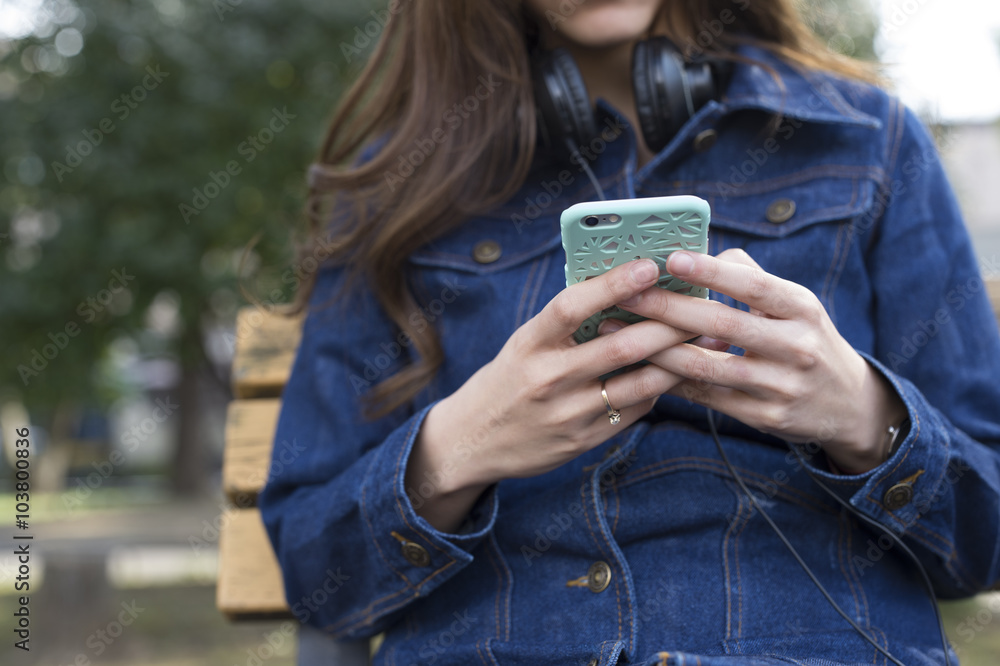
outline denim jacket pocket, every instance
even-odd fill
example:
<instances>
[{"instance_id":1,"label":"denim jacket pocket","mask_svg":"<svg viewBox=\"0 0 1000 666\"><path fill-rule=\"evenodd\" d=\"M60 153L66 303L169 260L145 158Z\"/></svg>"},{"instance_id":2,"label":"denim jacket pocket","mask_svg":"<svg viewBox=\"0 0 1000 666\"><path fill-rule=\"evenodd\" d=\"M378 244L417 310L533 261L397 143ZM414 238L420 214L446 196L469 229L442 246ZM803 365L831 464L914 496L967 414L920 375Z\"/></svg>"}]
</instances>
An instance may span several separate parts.
<instances>
[{"instance_id":1,"label":"denim jacket pocket","mask_svg":"<svg viewBox=\"0 0 1000 666\"><path fill-rule=\"evenodd\" d=\"M528 225L520 227L507 218L481 216L415 251L409 259L408 279L424 321L410 316L416 327L434 326L447 362L432 382L434 395L444 396L455 390L478 369L495 357L514 331L540 311L565 284L564 266L557 220L550 216L538 218Z\"/></svg>"},{"instance_id":2,"label":"denim jacket pocket","mask_svg":"<svg viewBox=\"0 0 1000 666\"><path fill-rule=\"evenodd\" d=\"M724 640L726 654L768 657L792 664L841 665L845 666L878 663L883 663L883 657L876 649L851 628L822 632L810 631L805 628L807 620L774 627L777 633L770 635L759 635L747 638ZM898 646L887 646L886 634L876 627L865 627L866 631L885 649L898 651Z\"/></svg>"},{"instance_id":3,"label":"denim jacket pocket","mask_svg":"<svg viewBox=\"0 0 1000 666\"><path fill-rule=\"evenodd\" d=\"M413 264L422 268L457 271L468 274L489 275L501 273L547 253L561 245L558 220L551 216L544 216L524 224L510 219L482 216L429 243L412 253L409 260Z\"/></svg>"},{"instance_id":4,"label":"denim jacket pocket","mask_svg":"<svg viewBox=\"0 0 1000 666\"><path fill-rule=\"evenodd\" d=\"M836 302L867 292L864 246L874 234L864 234L880 216L873 171L870 167L824 166L794 172L781 177L747 183L739 188L726 188L719 184L703 194L712 206L712 218L709 232L711 254L718 254L729 248L742 248L767 272L804 286L818 297L836 325L838 318Z\"/></svg>"},{"instance_id":5,"label":"denim jacket pocket","mask_svg":"<svg viewBox=\"0 0 1000 666\"><path fill-rule=\"evenodd\" d=\"M712 211L711 227L753 236L769 238L784 238L812 225L854 219L871 210L875 196L876 185L870 168L854 166L824 166L806 169L775 178L733 186L720 183L702 195L709 201Z\"/></svg>"}]
</instances>

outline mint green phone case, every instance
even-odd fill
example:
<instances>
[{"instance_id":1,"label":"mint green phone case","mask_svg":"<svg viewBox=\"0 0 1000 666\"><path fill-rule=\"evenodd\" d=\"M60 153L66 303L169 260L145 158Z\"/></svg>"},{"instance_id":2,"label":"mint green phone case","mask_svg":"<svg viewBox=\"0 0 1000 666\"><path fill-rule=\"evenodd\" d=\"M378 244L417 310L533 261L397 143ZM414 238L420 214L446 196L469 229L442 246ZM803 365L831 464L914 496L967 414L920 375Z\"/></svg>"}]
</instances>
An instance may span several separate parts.
<instances>
[{"instance_id":1,"label":"mint green phone case","mask_svg":"<svg viewBox=\"0 0 1000 666\"><path fill-rule=\"evenodd\" d=\"M566 209L560 219L562 241L567 259L565 270L567 286L598 275L616 266L638 258L651 258L659 265L661 272L658 287L706 299L709 291L703 287L696 287L665 272L665 260L676 249L707 253L707 236L710 219L710 208L707 202L699 197L683 195L578 203ZM605 318L616 318L631 323L642 320L642 317L613 306L588 318L573 336L580 343L596 337L598 324ZM598 226L589 226L583 221L591 217L598 217Z\"/></svg>"}]
</instances>

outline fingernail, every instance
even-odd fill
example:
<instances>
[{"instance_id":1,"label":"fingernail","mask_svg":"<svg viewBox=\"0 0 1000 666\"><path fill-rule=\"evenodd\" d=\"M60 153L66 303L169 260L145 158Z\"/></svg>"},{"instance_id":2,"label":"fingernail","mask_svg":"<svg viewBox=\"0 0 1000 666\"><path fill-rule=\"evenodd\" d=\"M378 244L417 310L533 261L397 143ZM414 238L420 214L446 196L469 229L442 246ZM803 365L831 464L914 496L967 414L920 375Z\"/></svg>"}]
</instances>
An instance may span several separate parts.
<instances>
[{"instance_id":1,"label":"fingernail","mask_svg":"<svg viewBox=\"0 0 1000 666\"><path fill-rule=\"evenodd\" d=\"M609 334L615 332L624 328L624 324L617 320L613 319L607 319L602 321L598 328L598 334L601 335Z\"/></svg>"},{"instance_id":2,"label":"fingernail","mask_svg":"<svg viewBox=\"0 0 1000 666\"><path fill-rule=\"evenodd\" d=\"M637 305L640 301L642 296L642 292L641 292L619 301L619 305L629 306L633 306Z\"/></svg>"},{"instance_id":3,"label":"fingernail","mask_svg":"<svg viewBox=\"0 0 1000 666\"><path fill-rule=\"evenodd\" d=\"M645 284L654 280L658 277L659 272L658 268L654 262L648 259L644 260L633 261L630 270L630 275L635 282L639 284Z\"/></svg>"},{"instance_id":4,"label":"fingernail","mask_svg":"<svg viewBox=\"0 0 1000 666\"><path fill-rule=\"evenodd\" d=\"M673 253L668 257L667 266L669 272L675 276L680 276L688 274L693 270L694 265L694 261L690 254L679 251Z\"/></svg>"}]
</instances>

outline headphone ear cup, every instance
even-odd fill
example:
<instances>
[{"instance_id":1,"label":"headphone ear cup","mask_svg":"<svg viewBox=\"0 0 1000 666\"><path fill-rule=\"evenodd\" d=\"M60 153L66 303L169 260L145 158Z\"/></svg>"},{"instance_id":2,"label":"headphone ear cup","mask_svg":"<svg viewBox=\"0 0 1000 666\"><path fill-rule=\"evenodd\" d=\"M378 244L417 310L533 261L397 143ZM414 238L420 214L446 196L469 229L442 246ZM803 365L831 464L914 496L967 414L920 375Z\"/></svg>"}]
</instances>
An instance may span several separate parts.
<instances>
[{"instance_id":1,"label":"headphone ear cup","mask_svg":"<svg viewBox=\"0 0 1000 666\"><path fill-rule=\"evenodd\" d=\"M655 37L648 40L637 42L634 48L632 69L633 87L640 128L647 146L654 152L661 151L689 117L689 92L686 88L684 59L670 41L663 37Z\"/></svg>"},{"instance_id":2,"label":"headphone ear cup","mask_svg":"<svg viewBox=\"0 0 1000 666\"><path fill-rule=\"evenodd\" d=\"M539 54L533 61L533 86L540 138L546 149L569 157L574 150L590 143L597 134L596 117L582 76L568 51L561 47L550 52Z\"/></svg>"}]
</instances>

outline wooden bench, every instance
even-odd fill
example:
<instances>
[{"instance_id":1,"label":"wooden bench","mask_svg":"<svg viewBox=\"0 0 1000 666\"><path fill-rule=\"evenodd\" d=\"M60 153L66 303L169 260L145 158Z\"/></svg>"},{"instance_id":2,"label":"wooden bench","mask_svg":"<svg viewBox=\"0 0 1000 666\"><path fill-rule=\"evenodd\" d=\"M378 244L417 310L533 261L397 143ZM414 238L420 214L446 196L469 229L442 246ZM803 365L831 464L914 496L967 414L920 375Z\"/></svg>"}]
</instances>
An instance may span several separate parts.
<instances>
[{"instance_id":1,"label":"wooden bench","mask_svg":"<svg viewBox=\"0 0 1000 666\"><path fill-rule=\"evenodd\" d=\"M266 481L283 388L288 378L301 335L301 317L290 318L276 312L268 313L255 307L240 309L237 317L232 375L233 401L229 404L226 419L222 479L222 486L230 510L222 521L219 543L219 570L216 599L219 610L232 620L260 619L291 616L285 597L280 570L256 506L258 493Z\"/></svg>"},{"instance_id":2,"label":"wooden bench","mask_svg":"<svg viewBox=\"0 0 1000 666\"><path fill-rule=\"evenodd\" d=\"M223 489L232 509L222 523L219 547L220 565L217 590L217 605L220 611L233 620L259 619L291 616L285 600L280 570L256 507L257 494L266 481L282 389L287 380L300 338L301 318L287 318L278 314L268 314L249 306L240 311L237 319L235 352L232 371L234 399L229 405L226 424L223 470ZM986 283L994 310L1000 319L1000 279Z\"/></svg>"}]
</instances>

